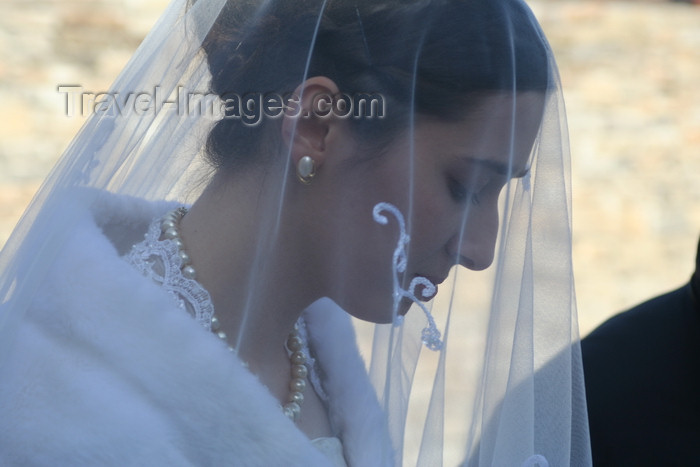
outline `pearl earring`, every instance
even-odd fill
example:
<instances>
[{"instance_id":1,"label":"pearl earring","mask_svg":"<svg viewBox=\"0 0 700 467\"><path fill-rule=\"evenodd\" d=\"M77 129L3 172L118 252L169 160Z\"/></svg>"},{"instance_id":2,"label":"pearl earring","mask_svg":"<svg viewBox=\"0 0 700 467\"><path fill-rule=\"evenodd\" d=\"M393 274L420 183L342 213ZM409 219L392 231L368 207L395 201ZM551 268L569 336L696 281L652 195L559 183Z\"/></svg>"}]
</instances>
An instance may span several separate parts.
<instances>
[{"instance_id":1,"label":"pearl earring","mask_svg":"<svg viewBox=\"0 0 700 467\"><path fill-rule=\"evenodd\" d=\"M315 163L313 159L309 156L303 156L299 161L297 165L297 175L300 181L304 184L310 184L312 180L315 175Z\"/></svg>"}]
</instances>

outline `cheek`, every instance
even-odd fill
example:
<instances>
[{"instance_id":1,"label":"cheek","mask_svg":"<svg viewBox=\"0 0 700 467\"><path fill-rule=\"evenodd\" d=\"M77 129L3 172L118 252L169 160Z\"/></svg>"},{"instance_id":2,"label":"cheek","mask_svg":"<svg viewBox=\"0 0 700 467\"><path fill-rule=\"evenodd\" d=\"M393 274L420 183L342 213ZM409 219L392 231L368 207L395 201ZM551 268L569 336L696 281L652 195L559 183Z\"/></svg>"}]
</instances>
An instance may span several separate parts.
<instances>
[{"instance_id":1,"label":"cheek","mask_svg":"<svg viewBox=\"0 0 700 467\"><path fill-rule=\"evenodd\" d=\"M391 244L391 252L387 252L386 249L380 250L374 248L357 251L352 260L352 267L347 269L343 281L342 290L336 300L348 313L357 318L376 323L387 323L392 321L393 307L393 269L391 264L393 249Z\"/></svg>"},{"instance_id":2,"label":"cheek","mask_svg":"<svg viewBox=\"0 0 700 467\"><path fill-rule=\"evenodd\" d=\"M357 318L378 323L392 322L393 308L393 291L395 274L393 263L393 257L398 245L400 234L399 220L390 212L381 213L389 220L384 226L373 219L373 209L377 203L384 202L395 206L403 218L406 228L420 226L436 226L436 222L443 217L436 199L419 195L425 192L425 187L417 186L412 190L407 189L410 185L406 173L394 168L390 171L375 170L369 178L363 179L363 186L353 191L352 199L347 198L343 200L344 218L353 220L343 226L337 237L343 252L341 257L343 273L337 280L344 283L336 292L335 301L349 313ZM427 240L435 237L435 231L425 232L422 227L414 232L405 232L412 236L409 249L415 244L424 249ZM412 209L410 199L411 193L413 197ZM400 308L399 312L407 311Z\"/></svg>"},{"instance_id":3,"label":"cheek","mask_svg":"<svg viewBox=\"0 0 700 467\"><path fill-rule=\"evenodd\" d=\"M410 225L411 229L410 233L409 258L419 259L440 254L444 250L447 239L459 229L459 223L463 213L454 202L442 200L437 196L431 197L426 196L415 200L414 211Z\"/></svg>"},{"instance_id":4,"label":"cheek","mask_svg":"<svg viewBox=\"0 0 700 467\"><path fill-rule=\"evenodd\" d=\"M398 243L400 233L398 221L391 213L383 213L388 219L388 223L384 225L375 222L372 215L372 209L377 202L372 201L367 213L362 215L362 221L350 223L339 237L342 254L336 267L343 272L335 278L336 287L333 299L350 314L359 319L377 323L387 323L392 321L394 276L393 255Z\"/></svg>"}]
</instances>

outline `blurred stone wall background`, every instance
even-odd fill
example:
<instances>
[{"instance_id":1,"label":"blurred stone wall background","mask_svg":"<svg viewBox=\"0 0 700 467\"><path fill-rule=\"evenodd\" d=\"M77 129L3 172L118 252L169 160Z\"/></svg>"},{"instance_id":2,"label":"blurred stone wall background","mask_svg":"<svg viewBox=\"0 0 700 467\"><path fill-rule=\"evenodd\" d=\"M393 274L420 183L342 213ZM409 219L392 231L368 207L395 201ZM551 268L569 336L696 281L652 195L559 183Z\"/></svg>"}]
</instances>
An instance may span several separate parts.
<instances>
[{"instance_id":1,"label":"blurred stone wall background","mask_svg":"<svg viewBox=\"0 0 700 467\"><path fill-rule=\"evenodd\" d=\"M700 7L678 3L537 0L532 5L557 55L567 103L573 164L574 255L581 330L584 335L612 313L684 283L692 272L696 245L700 231ZM81 85L86 91L105 91L167 3L163 0L0 0L0 246L4 243L30 198L85 119L65 116L65 95L57 92L57 85Z\"/></svg>"},{"instance_id":2,"label":"blurred stone wall background","mask_svg":"<svg viewBox=\"0 0 700 467\"><path fill-rule=\"evenodd\" d=\"M559 63L569 119L573 178L573 196L574 256L581 331L585 334L610 314L686 283L693 270L700 226L700 7L682 3L658 2L604 2L596 1L562 2L552 0L534 4L533 8L551 42Z\"/></svg>"}]
</instances>

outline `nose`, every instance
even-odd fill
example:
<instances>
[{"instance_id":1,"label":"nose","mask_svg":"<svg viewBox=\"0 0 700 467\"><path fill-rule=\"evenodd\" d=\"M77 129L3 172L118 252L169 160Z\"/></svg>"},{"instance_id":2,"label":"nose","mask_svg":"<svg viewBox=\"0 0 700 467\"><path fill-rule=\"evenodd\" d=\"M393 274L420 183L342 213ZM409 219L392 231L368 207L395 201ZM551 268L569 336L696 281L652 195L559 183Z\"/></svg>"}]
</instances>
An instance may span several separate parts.
<instances>
[{"instance_id":1,"label":"nose","mask_svg":"<svg viewBox=\"0 0 700 467\"><path fill-rule=\"evenodd\" d=\"M486 269L492 264L499 225L498 213L495 209L493 213L478 215L474 212L470 213L467 218L449 241L447 246L447 250L454 264L459 264L471 270L478 271Z\"/></svg>"}]
</instances>

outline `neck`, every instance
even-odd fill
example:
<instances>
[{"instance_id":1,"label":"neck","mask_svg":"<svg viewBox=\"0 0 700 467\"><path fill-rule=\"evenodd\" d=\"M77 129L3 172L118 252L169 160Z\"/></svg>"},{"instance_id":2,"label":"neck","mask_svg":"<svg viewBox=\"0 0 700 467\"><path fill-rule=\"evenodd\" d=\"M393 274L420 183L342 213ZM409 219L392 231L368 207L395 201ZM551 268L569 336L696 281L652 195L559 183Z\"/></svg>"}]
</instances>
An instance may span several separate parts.
<instances>
[{"instance_id":1,"label":"neck","mask_svg":"<svg viewBox=\"0 0 700 467\"><path fill-rule=\"evenodd\" d=\"M286 363L283 345L303 309L313 300L300 274L298 251L293 235L287 235L283 225L275 226L276 217L264 214L276 212L275 201L280 198L278 192L260 184L261 177L239 175L236 179L210 185L181 221L181 233L184 244L198 273L198 280L210 294L223 331L227 333L229 344L236 349L241 359L247 362L252 370L275 367Z\"/></svg>"}]
</instances>

